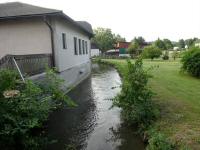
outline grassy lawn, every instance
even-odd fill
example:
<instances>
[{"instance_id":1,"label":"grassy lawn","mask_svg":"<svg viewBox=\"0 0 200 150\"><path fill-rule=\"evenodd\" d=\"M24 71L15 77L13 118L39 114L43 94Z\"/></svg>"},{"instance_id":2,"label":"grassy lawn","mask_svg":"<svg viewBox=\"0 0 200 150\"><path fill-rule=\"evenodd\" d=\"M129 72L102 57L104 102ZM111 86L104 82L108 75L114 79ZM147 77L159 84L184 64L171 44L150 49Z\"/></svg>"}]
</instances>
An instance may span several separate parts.
<instances>
[{"instance_id":1,"label":"grassy lawn","mask_svg":"<svg viewBox=\"0 0 200 150\"><path fill-rule=\"evenodd\" d=\"M170 137L172 141L178 144L182 144L187 145L192 149L200 149L200 80L192 77L186 74L180 73L181 62L177 61L156 61L144 60L144 65L147 69L152 66L157 66L150 73L154 76L150 80L149 85L152 89L157 95L154 98L156 103L159 105L161 113L161 117L155 122L154 126L156 129ZM119 70L122 75L126 72L126 60L116 60L103 60L109 62L115 65Z\"/></svg>"}]
</instances>

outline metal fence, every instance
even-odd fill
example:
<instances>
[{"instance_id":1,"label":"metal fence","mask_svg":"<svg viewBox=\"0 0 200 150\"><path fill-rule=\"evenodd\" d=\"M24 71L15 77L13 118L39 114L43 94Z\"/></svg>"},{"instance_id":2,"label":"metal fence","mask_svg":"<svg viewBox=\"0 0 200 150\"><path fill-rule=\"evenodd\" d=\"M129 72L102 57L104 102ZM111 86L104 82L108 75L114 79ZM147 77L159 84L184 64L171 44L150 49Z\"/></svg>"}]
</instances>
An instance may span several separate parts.
<instances>
[{"instance_id":1,"label":"metal fence","mask_svg":"<svg viewBox=\"0 0 200 150\"><path fill-rule=\"evenodd\" d=\"M52 67L52 55L50 54L32 54L30 55L7 55L1 59L0 60L0 69L16 69L16 67L13 61L13 57L15 59L19 68L23 75L27 75L29 76L37 74L44 72L47 67L50 68Z\"/></svg>"}]
</instances>

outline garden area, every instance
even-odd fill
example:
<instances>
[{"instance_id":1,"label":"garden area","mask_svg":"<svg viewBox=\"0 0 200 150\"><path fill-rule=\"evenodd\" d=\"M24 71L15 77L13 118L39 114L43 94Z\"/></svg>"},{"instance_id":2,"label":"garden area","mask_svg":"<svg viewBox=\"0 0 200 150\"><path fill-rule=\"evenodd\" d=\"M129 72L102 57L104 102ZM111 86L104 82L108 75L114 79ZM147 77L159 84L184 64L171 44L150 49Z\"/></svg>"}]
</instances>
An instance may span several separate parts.
<instances>
[{"instance_id":1,"label":"garden area","mask_svg":"<svg viewBox=\"0 0 200 150\"><path fill-rule=\"evenodd\" d=\"M198 42L198 38L188 39L180 39L177 43L168 39L158 39L152 42L146 42L143 37L136 37L129 42L123 41L120 38L115 49L125 48L127 55L122 55L119 50L119 55L103 54L110 48L104 48L105 42L98 40L102 34L108 35L107 30L97 30L94 40L99 46L103 53L99 60L95 59L101 63L105 63L114 66L121 75L123 82L121 89L121 93L113 100L113 104L118 107L122 108L122 114L127 122L138 127L139 133L147 143L147 150L168 150L179 149L183 150L188 149L200 149L200 132L199 128L200 122L199 118L200 116L200 66L200 48L197 46ZM120 43L125 43L127 47L126 47Z\"/></svg>"}]
</instances>

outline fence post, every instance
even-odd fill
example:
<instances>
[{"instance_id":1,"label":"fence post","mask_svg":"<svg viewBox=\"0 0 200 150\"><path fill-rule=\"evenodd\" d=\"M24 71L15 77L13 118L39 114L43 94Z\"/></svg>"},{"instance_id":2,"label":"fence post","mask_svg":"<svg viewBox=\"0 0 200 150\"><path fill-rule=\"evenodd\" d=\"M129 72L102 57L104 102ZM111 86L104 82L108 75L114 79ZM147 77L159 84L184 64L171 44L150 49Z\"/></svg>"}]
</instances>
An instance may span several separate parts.
<instances>
[{"instance_id":1,"label":"fence post","mask_svg":"<svg viewBox=\"0 0 200 150\"><path fill-rule=\"evenodd\" d=\"M16 61L14 57L12 58L15 65L20 75L23 82L25 83L25 80L20 70Z\"/></svg>"}]
</instances>

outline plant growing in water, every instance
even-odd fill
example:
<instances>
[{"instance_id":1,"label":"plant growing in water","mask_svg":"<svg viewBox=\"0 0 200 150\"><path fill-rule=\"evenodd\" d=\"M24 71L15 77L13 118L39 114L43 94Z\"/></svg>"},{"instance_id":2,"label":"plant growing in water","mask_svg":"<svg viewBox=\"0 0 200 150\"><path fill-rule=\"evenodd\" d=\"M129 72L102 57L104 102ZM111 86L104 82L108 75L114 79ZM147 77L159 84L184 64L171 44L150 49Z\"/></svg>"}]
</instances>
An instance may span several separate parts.
<instances>
[{"instance_id":1,"label":"plant growing in water","mask_svg":"<svg viewBox=\"0 0 200 150\"><path fill-rule=\"evenodd\" d=\"M138 58L135 63L131 63L130 59L127 61L128 67L127 73L125 75L123 79L123 83L121 92L113 101L114 106L117 106L122 108L122 113L124 117L129 123L138 125L139 129L143 130L147 129L147 128L157 116L159 112L158 111L152 101L153 92L147 87L148 79L151 77L145 69L144 71L142 59Z\"/></svg>"}]
</instances>

